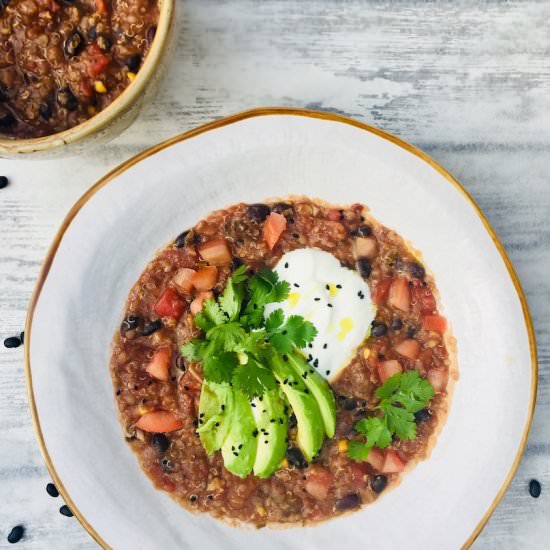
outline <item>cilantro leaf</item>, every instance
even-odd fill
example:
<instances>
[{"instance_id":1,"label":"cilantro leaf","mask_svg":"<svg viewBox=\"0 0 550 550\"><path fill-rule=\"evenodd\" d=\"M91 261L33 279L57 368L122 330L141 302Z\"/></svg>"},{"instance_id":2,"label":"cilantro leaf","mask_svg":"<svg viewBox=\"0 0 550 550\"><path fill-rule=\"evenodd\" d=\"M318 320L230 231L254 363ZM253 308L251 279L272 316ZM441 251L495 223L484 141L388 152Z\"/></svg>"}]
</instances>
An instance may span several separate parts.
<instances>
[{"instance_id":1,"label":"cilantro leaf","mask_svg":"<svg viewBox=\"0 0 550 550\"><path fill-rule=\"evenodd\" d=\"M234 351L247 335L238 322L234 322L212 327L206 334L206 337L209 342L209 349L217 351Z\"/></svg>"},{"instance_id":2,"label":"cilantro leaf","mask_svg":"<svg viewBox=\"0 0 550 550\"><path fill-rule=\"evenodd\" d=\"M203 357L204 345L203 341L198 339L194 339L181 346L180 351L181 355L186 359L190 361L198 361Z\"/></svg>"},{"instance_id":3,"label":"cilantro leaf","mask_svg":"<svg viewBox=\"0 0 550 550\"><path fill-rule=\"evenodd\" d=\"M268 335L270 343L274 346L277 351L282 354L287 354L291 352L294 347L303 348L307 345L307 343L313 340L317 334L317 329L310 322L305 320L300 316L294 315L289 317L285 323L276 328ZM266 322L266 327L269 332L269 328ZM272 313L278 312L282 310L277 310Z\"/></svg>"},{"instance_id":4,"label":"cilantro leaf","mask_svg":"<svg viewBox=\"0 0 550 550\"><path fill-rule=\"evenodd\" d=\"M434 396L434 391L429 381L423 378L415 371L409 371L405 373L398 373L388 379L376 390L375 395L381 400L375 408L378 415L363 419L356 423L354 427L366 440L351 442L347 453L353 460L365 460L372 447L385 448L389 446L394 436L402 440L412 440L416 438L417 432L414 413L425 407Z\"/></svg>"},{"instance_id":5,"label":"cilantro leaf","mask_svg":"<svg viewBox=\"0 0 550 550\"><path fill-rule=\"evenodd\" d=\"M280 281L277 273L264 267L254 277L249 280L248 287L250 296L245 311L244 322L253 327L258 327L264 322L264 309L266 304L281 302L287 298L290 290L290 286L287 281Z\"/></svg>"},{"instance_id":6,"label":"cilantro leaf","mask_svg":"<svg viewBox=\"0 0 550 550\"><path fill-rule=\"evenodd\" d=\"M234 321L238 316L240 312L244 295L244 282L247 278L246 271L247 267L244 264L235 271L229 280L225 289L219 300L220 307L229 322Z\"/></svg>"},{"instance_id":7,"label":"cilantro leaf","mask_svg":"<svg viewBox=\"0 0 550 550\"><path fill-rule=\"evenodd\" d=\"M270 315L266 318L265 324L266 330L271 332L274 331L284 323L284 313L282 309L279 308L273 311L272 311Z\"/></svg>"},{"instance_id":8,"label":"cilantro leaf","mask_svg":"<svg viewBox=\"0 0 550 550\"><path fill-rule=\"evenodd\" d=\"M275 379L271 371L263 367L254 361L249 361L247 365L236 368L232 380L234 388L241 391L250 399L262 395L268 391L276 388L277 386Z\"/></svg>"},{"instance_id":9,"label":"cilantro leaf","mask_svg":"<svg viewBox=\"0 0 550 550\"><path fill-rule=\"evenodd\" d=\"M225 352L223 354L208 357L203 363L203 374L205 379L211 382L221 383L225 382L230 383L232 380L234 371L238 363L235 353Z\"/></svg>"}]
</instances>

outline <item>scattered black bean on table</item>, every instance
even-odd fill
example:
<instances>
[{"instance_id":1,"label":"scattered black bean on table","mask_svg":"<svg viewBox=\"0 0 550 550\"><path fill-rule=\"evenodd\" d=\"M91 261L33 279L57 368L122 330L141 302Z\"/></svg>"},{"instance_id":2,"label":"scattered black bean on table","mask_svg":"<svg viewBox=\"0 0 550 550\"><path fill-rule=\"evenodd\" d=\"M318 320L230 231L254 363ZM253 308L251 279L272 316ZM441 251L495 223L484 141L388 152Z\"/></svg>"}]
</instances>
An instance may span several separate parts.
<instances>
[{"instance_id":1,"label":"scattered black bean on table","mask_svg":"<svg viewBox=\"0 0 550 550\"><path fill-rule=\"evenodd\" d=\"M46 486L46 491L50 496L55 498L59 496L59 492L55 485L52 483L48 483Z\"/></svg>"},{"instance_id":2,"label":"scattered black bean on table","mask_svg":"<svg viewBox=\"0 0 550 550\"><path fill-rule=\"evenodd\" d=\"M69 507L66 505L64 505L60 507L59 512L63 515L67 517L73 517L73 514Z\"/></svg>"},{"instance_id":3,"label":"scattered black bean on table","mask_svg":"<svg viewBox=\"0 0 550 550\"><path fill-rule=\"evenodd\" d=\"M4 340L4 345L6 348L10 348L10 349L19 347L22 343L21 339L16 336L12 336L14 337L9 337Z\"/></svg>"},{"instance_id":4,"label":"scattered black bean on table","mask_svg":"<svg viewBox=\"0 0 550 550\"><path fill-rule=\"evenodd\" d=\"M14 527L13 527L9 534L8 533L7 541L12 544L19 542L22 538L24 534L25 530L23 526L22 525L18 525Z\"/></svg>"},{"instance_id":5,"label":"scattered black bean on table","mask_svg":"<svg viewBox=\"0 0 550 550\"><path fill-rule=\"evenodd\" d=\"M5 176L0 176L0 189L3 189L8 186L9 182L8 178Z\"/></svg>"},{"instance_id":6,"label":"scattered black bean on table","mask_svg":"<svg viewBox=\"0 0 550 550\"><path fill-rule=\"evenodd\" d=\"M532 479L529 483L529 491L530 495L534 498L538 498L541 494L542 487L539 481L535 479Z\"/></svg>"}]
</instances>

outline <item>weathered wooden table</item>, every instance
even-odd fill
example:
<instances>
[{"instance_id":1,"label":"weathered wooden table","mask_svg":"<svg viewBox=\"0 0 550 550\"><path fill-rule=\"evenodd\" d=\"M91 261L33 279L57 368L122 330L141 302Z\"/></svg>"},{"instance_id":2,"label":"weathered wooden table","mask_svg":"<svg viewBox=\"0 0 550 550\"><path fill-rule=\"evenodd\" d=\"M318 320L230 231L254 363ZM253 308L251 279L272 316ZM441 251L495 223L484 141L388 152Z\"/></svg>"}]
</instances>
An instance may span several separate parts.
<instances>
[{"instance_id":1,"label":"weathered wooden table","mask_svg":"<svg viewBox=\"0 0 550 550\"><path fill-rule=\"evenodd\" d=\"M77 158L61 161L0 160L0 173L9 177L12 184L0 192L0 302L2 338L16 334L23 329L27 304L48 245L69 207L100 175L147 146L212 119L254 106L289 105L339 112L379 126L416 144L451 170L462 181L487 214L516 267L530 303L537 333L540 358L540 381L537 410L526 453L510 489L476 543L476 548L513 549L548 548L550 533L550 291L550 2L523 1L450 2L333 0L186 0L178 3L179 34L177 54L160 95L139 121L109 146ZM39 453L27 407L22 348L1 350L0 363L0 547L8 546L5 538L11 527L22 522L27 529L22 548L95 548L94 543L76 521L59 515L60 499L53 499L44 492L48 476ZM541 498L531 498L526 487L532 477L544 484Z\"/></svg>"}]
</instances>

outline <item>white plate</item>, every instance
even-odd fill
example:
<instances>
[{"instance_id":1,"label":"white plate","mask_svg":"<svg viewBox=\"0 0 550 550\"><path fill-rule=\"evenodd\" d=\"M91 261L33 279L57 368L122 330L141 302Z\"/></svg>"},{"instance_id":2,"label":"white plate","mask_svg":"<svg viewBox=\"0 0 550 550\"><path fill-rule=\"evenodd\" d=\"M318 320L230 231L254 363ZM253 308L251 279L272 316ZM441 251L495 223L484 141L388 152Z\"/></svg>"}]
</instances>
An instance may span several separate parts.
<instances>
[{"instance_id":1,"label":"white plate","mask_svg":"<svg viewBox=\"0 0 550 550\"><path fill-rule=\"evenodd\" d=\"M35 292L27 327L27 371L30 397L39 438L50 471L76 515L100 544L118 549L173 549L194 548L315 550L340 547L451 549L471 543L504 493L521 457L533 411L536 382L536 356L532 328L524 297L505 253L481 212L453 178L426 155L381 131L333 115L271 108L237 115L175 138L132 159L99 182L72 208L50 251ZM435 275L443 305L457 340L460 376L447 423L429 460L420 463L395 490L361 511L311 528L244 530L231 528L205 515L193 516L151 485L123 438L116 412L108 366L111 337L118 326L129 289L156 250L211 210L241 201L256 202L264 198L299 193L337 203L361 202L369 205L375 217L413 243Z\"/></svg>"}]
</instances>

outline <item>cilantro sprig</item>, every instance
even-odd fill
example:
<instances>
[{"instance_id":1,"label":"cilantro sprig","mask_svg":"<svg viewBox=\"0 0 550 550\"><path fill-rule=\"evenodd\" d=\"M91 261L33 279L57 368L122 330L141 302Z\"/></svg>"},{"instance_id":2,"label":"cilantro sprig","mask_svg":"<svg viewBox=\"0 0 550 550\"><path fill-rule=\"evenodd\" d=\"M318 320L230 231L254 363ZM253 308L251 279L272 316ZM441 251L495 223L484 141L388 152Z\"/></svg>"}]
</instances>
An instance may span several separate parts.
<instances>
[{"instance_id":1,"label":"cilantro sprig","mask_svg":"<svg viewBox=\"0 0 550 550\"><path fill-rule=\"evenodd\" d=\"M376 390L375 395L381 400L373 410L375 415L363 419L355 424L354 428L362 437L361 441L349 441L348 456L357 461L366 461L372 448L377 447L382 449L389 446L394 436L402 440L412 440L416 438L416 426L414 414L426 406L434 395L434 390L429 381L423 378L415 371L410 371L403 373L398 373L388 379Z\"/></svg>"},{"instance_id":2,"label":"cilantro sprig","mask_svg":"<svg viewBox=\"0 0 550 550\"><path fill-rule=\"evenodd\" d=\"M203 310L194 317L195 325L203 331L203 336L192 340L181 347L181 354L188 360L202 363L204 378L209 381L220 383L230 383L234 389L241 390L250 400L276 387L276 380L269 367L270 359L275 355L282 356L291 352L296 348L303 348L316 337L317 331L313 324L296 315L285 317L282 309L276 309L265 319L265 308L268 304L281 302L287 298L290 290L288 282L279 280L277 273L268 269L263 269L250 278L247 274L245 266L241 266L234 272L221 296L216 300L212 299L205 301Z\"/></svg>"}]
</instances>

